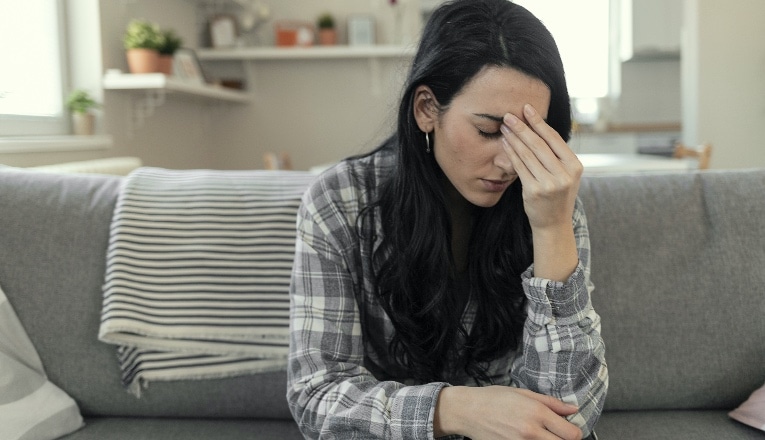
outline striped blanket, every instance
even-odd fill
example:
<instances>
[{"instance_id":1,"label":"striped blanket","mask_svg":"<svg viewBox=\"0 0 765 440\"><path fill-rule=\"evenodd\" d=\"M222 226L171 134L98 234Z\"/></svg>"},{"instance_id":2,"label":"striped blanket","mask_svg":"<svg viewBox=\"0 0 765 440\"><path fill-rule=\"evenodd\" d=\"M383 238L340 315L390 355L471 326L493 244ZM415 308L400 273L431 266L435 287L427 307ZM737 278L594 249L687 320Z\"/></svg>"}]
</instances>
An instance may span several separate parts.
<instances>
[{"instance_id":1,"label":"striped blanket","mask_svg":"<svg viewBox=\"0 0 765 440\"><path fill-rule=\"evenodd\" d=\"M303 193L315 175L303 172L281 171L247 171L171 170L144 167L132 172L126 179L113 216L107 262L99 340L117 345L123 384L138 397L148 381L215 378L285 369L288 350L289 304L288 291L294 254L296 213Z\"/></svg>"}]
</instances>

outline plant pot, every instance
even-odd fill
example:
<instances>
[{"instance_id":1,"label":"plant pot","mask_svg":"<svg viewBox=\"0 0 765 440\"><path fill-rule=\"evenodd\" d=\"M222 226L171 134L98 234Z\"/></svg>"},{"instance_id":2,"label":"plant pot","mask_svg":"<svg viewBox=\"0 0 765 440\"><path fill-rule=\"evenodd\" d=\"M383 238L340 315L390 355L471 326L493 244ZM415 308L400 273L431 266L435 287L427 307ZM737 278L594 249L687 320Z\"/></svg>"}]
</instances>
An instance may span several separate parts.
<instances>
[{"instance_id":1,"label":"plant pot","mask_svg":"<svg viewBox=\"0 0 765 440\"><path fill-rule=\"evenodd\" d=\"M95 134L95 114L91 113L72 113L73 130L75 135L83 136L87 136Z\"/></svg>"},{"instance_id":2,"label":"plant pot","mask_svg":"<svg viewBox=\"0 0 765 440\"><path fill-rule=\"evenodd\" d=\"M126 55L130 72L133 73L153 73L158 71L159 59L159 52L155 50L139 48L141 49L131 49L127 50Z\"/></svg>"},{"instance_id":3,"label":"plant pot","mask_svg":"<svg viewBox=\"0 0 765 440\"><path fill-rule=\"evenodd\" d=\"M319 30L319 43L322 45L333 45L337 44L337 33L336 29L330 29L327 28Z\"/></svg>"},{"instance_id":4,"label":"plant pot","mask_svg":"<svg viewBox=\"0 0 765 440\"><path fill-rule=\"evenodd\" d=\"M158 61L157 71L166 75L173 75L173 55L166 55L160 54Z\"/></svg>"}]
</instances>

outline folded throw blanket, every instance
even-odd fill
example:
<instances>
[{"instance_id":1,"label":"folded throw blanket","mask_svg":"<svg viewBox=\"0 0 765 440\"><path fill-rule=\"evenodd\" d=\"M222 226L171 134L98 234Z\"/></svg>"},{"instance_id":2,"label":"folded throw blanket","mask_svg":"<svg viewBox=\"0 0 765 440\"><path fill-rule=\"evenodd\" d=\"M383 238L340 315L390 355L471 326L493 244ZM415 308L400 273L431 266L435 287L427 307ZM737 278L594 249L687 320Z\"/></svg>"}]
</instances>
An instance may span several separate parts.
<instances>
[{"instance_id":1,"label":"folded throw blanket","mask_svg":"<svg viewBox=\"0 0 765 440\"><path fill-rule=\"evenodd\" d=\"M315 176L306 172L288 171L241 171L171 170L143 167L127 176L115 209L110 234L99 340L117 345L123 383L137 397L149 381L215 378L286 369L289 335L289 286L294 255L296 215L302 194Z\"/></svg>"}]
</instances>

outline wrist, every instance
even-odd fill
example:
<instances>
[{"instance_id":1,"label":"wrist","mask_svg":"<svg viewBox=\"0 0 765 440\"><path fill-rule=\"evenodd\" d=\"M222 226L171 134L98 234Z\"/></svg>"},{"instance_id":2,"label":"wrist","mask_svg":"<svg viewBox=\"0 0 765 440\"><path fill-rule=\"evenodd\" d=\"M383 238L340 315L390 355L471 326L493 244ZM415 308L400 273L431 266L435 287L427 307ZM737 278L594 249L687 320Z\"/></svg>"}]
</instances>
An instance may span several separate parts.
<instances>
[{"instance_id":1,"label":"wrist","mask_svg":"<svg viewBox=\"0 0 765 440\"><path fill-rule=\"evenodd\" d=\"M439 393L433 419L433 427L434 437L440 437L450 435L460 435L463 431L463 411L468 406L467 397L465 391L468 387L460 386L444 386Z\"/></svg>"},{"instance_id":2,"label":"wrist","mask_svg":"<svg viewBox=\"0 0 765 440\"><path fill-rule=\"evenodd\" d=\"M566 225L559 225L532 231L532 240L534 259L534 276L564 282L574 272L579 260L578 251L573 227L570 223Z\"/></svg>"}]
</instances>

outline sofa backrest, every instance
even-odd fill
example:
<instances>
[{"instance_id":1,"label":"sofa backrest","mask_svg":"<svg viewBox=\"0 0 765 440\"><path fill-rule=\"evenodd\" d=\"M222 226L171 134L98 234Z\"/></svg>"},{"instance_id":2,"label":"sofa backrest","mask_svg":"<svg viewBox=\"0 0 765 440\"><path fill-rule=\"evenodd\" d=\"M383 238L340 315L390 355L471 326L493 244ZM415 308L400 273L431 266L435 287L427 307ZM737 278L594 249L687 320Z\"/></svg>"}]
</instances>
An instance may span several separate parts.
<instances>
[{"instance_id":1,"label":"sofa backrest","mask_svg":"<svg viewBox=\"0 0 765 440\"><path fill-rule=\"evenodd\" d=\"M582 182L580 194L588 216L592 249L593 304L601 316L610 380L606 409L722 408L731 409L745 400L765 379L765 170L737 170L671 174L589 177Z\"/></svg>"},{"instance_id":2,"label":"sofa backrest","mask_svg":"<svg viewBox=\"0 0 765 440\"><path fill-rule=\"evenodd\" d=\"M49 378L77 401L83 414L87 416L105 415L171 417L231 417L291 419L286 400L286 372L268 373L225 379L195 381L152 382L139 399L122 388L115 346L98 341L105 266L110 223L122 180L115 176L49 174L29 171L0 171L0 284L38 351Z\"/></svg>"},{"instance_id":3,"label":"sofa backrest","mask_svg":"<svg viewBox=\"0 0 765 440\"><path fill-rule=\"evenodd\" d=\"M601 316L610 374L610 386L606 409L734 408L765 380L765 214L765 170L624 176L586 177L579 191L589 219L592 249L593 304ZM153 382L138 400L121 387L115 347L97 341L109 226L122 178L112 176L68 175L0 171L0 283L39 353L51 381L76 399L84 415L235 417L290 418L285 396L286 376L284 372L206 381Z\"/></svg>"}]
</instances>

